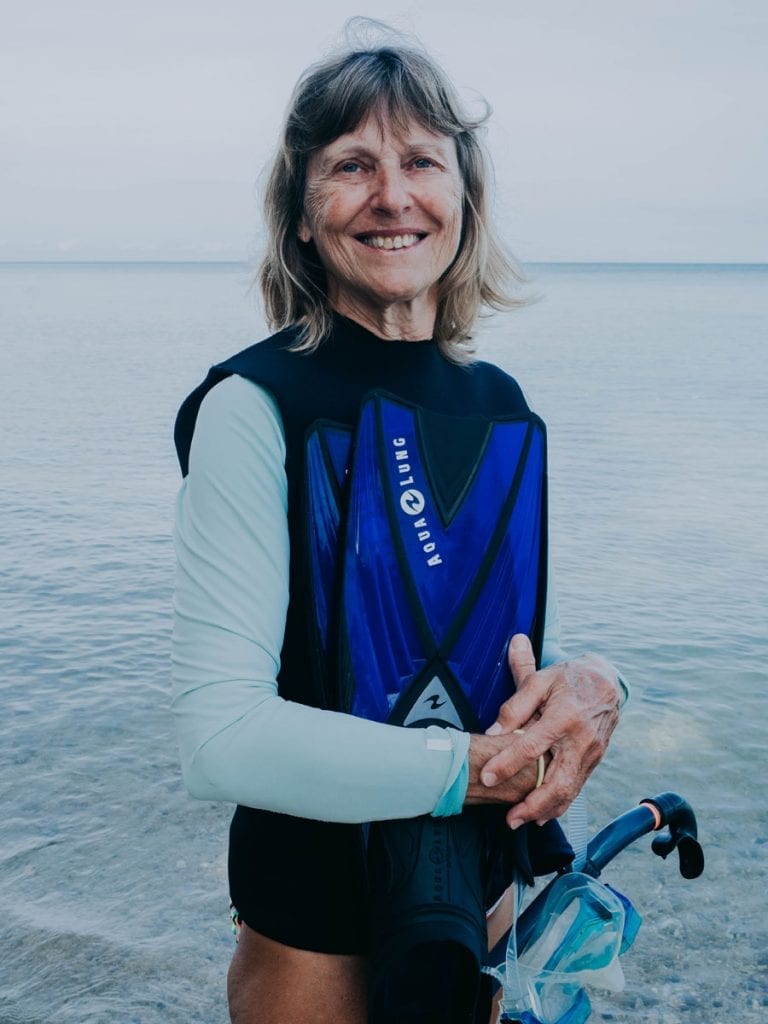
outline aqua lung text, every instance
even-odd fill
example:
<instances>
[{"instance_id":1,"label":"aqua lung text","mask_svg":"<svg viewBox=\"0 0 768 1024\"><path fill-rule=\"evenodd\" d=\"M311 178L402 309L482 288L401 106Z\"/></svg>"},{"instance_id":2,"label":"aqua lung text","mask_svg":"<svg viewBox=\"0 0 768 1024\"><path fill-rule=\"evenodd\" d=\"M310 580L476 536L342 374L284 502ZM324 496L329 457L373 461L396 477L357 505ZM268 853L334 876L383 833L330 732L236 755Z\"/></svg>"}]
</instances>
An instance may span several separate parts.
<instances>
[{"instance_id":1,"label":"aqua lung text","mask_svg":"<svg viewBox=\"0 0 768 1024\"><path fill-rule=\"evenodd\" d=\"M400 495L400 507L405 514L413 518L412 524L417 533L417 538L425 555L427 565L432 566L442 565L442 559L431 536L425 517L421 515L425 506L425 499L422 492L414 487L414 478L411 474L406 438L398 437L392 440L393 445L399 485L402 489Z\"/></svg>"}]
</instances>

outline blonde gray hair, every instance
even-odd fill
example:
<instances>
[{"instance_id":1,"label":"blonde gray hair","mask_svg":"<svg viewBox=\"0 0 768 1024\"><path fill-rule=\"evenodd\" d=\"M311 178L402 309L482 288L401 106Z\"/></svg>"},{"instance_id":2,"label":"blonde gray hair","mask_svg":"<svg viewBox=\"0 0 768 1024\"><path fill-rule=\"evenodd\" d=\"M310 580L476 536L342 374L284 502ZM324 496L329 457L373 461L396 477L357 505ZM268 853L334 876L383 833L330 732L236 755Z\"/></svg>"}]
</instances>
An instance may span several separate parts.
<instances>
[{"instance_id":1,"label":"blonde gray hair","mask_svg":"<svg viewBox=\"0 0 768 1024\"><path fill-rule=\"evenodd\" d=\"M324 271L313 242L301 242L297 230L304 207L307 169L310 154L361 125L369 115L390 119L397 131L415 121L431 132L454 138L463 184L463 221L458 253L439 283L437 310L434 335L446 356L460 363L471 357L471 332L482 308L504 309L522 304L513 291L523 276L496 237L489 215L490 168L488 158L479 136L491 110L486 104L480 116L474 118L465 112L447 75L426 52L411 44L403 45L348 49L310 67L300 78L289 105L283 135L267 181L265 206L268 246L258 275L268 322L276 331L295 324L302 328L296 350L314 350L329 333L332 321Z\"/></svg>"}]
</instances>

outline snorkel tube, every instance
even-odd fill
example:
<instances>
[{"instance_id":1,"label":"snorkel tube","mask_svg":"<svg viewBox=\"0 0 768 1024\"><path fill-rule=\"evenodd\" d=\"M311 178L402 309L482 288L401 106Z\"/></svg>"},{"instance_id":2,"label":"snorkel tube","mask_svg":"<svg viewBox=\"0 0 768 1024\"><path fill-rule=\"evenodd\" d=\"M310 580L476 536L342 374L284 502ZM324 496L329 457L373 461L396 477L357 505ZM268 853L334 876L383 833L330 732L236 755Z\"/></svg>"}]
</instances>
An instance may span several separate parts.
<instances>
[{"instance_id":1,"label":"snorkel tube","mask_svg":"<svg viewBox=\"0 0 768 1024\"><path fill-rule=\"evenodd\" d=\"M702 848L697 839L697 825L695 815L687 801L676 793L666 792L653 798L641 801L640 805L617 818L596 834L587 846L587 859L581 872L597 879L606 865L635 840L652 831L658 831L667 826L669 830L668 834L656 837L652 844L653 853L665 859L676 847L678 849L680 874L687 879L695 879L702 874L704 867L704 857Z\"/></svg>"}]
</instances>

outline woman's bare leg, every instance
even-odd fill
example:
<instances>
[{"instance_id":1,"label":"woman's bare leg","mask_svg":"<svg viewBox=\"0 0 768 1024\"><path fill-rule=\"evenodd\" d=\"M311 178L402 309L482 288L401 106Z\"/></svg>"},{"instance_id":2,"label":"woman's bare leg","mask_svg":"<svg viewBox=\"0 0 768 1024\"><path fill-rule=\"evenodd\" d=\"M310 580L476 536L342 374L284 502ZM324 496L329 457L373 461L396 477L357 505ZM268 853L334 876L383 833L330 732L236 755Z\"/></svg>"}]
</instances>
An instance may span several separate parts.
<instances>
[{"instance_id":1,"label":"woman's bare leg","mask_svg":"<svg viewBox=\"0 0 768 1024\"><path fill-rule=\"evenodd\" d=\"M227 985L231 1024L359 1024L366 1024L367 1015L366 959L360 956L324 954L295 949L269 939L242 924L237 947L230 966Z\"/></svg>"},{"instance_id":2,"label":"woman's bare leg","mask_svg":"<svg viewBox=\"0 0 768 1024\"><path fill-rule=\"evenodd\" d=\"M513 883L506 891L487 920L489 950L493 948L502 936L512 925L515 920L516 912L516 887ZM498 1021L502 992L498 991L492 1000L489 1024L494 1024Z\"/></svg>"},{"instance_id":3,"label":"woman's bare leg","mask_svg":"<svg viewBox=\"0 0 768 1024\"><path fill-rule=\"evenodd\" d=\"M489 950L493 948L504 934L510 929L515 919L515 887L513 883L504 893L487 920L488 940L488 946Z\"/></svg>"}]
</instances>

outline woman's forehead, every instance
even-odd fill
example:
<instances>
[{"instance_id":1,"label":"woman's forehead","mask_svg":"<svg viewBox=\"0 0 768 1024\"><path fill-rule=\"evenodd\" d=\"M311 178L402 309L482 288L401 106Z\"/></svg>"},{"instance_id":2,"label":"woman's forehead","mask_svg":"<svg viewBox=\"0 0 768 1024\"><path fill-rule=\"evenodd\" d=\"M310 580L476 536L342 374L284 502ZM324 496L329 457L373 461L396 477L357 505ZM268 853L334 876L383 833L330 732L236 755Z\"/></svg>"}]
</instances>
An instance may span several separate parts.
<instances>
[{"instance_id":1,"label":"woman's forehead","mask_svg":"<svg viewBox=\"0 0 768 1024\"><path fill-rule=\"evenodd\" d=\"M372 153L391 146L404 153L416 150L422 150L440 153L447 157L456 156L456 146L454 136L432 131L414 117L407 120L400 118L396 120L385 112L371 112L353 129L340 135L315 151L315 156L322 162L327 158L342 154L348 150L364 149Z\"/></svg>"}]
</instances>

